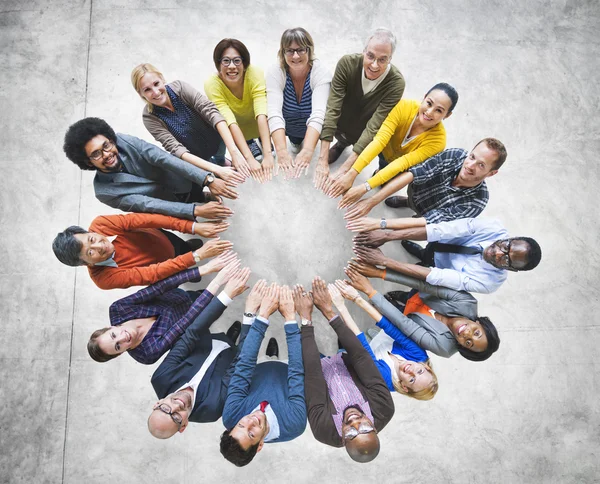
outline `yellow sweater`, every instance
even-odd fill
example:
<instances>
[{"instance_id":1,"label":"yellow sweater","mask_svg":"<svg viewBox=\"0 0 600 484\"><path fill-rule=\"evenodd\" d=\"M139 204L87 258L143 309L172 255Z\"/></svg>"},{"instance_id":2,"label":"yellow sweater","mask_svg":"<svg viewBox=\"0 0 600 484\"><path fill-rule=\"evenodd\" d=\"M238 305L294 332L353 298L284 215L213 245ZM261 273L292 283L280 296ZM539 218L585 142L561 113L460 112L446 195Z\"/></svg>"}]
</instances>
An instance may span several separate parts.
<instances>
[{"instance_id":1,"label":"yellow sweater","mask_svg":"<svg viewBox=\"0 0 600 484\"><path fill-rule=\"evenodd\" d=\"M446 144L446 134L442 123L439 124L415 137L403 146L402 144L418 111L421 102L414 100L400 100L390 112L372 141L363 151L357 159L352 168L360 173L378 154L382 152L388 164L385 168L381 170L374 176L368 180L369 185L374 188L383 184L410 167L422 162L442 151Z\"/></svg>"},{"instance_id":2,"label":"yellow sweater","mask_svg":"<svg viewBox=\"0 0 600 484\"><path fill-rule=\"evenodd\" d=\"M266 86L264 73L260 68L250 65L246 70L244 78L244 88L242 100L236 97L216 74L206 80L204 89L207 96L217 107L229 126L236 122L247 140L259 137L258 127L256 117L262 114L267 116L267 107Z\"/></svg>"}]
</instances>

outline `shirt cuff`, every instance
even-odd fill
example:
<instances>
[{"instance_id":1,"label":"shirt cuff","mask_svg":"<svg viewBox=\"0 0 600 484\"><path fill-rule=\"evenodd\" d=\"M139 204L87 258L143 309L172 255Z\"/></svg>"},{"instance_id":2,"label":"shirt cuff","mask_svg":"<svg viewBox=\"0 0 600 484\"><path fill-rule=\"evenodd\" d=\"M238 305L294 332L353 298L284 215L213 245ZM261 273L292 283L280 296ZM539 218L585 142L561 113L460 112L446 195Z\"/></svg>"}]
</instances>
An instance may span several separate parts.
<instances>
[{"instance_id":1,"label":"shirt cuff","mask_svg":"<svg viewBox=\"0 0 600 484\"><path fill-rule=\"evenodd\" d=\"M243 316L242 324L251 325L253 325L252 324L256 318L257 317L251 317Z\"/></svg>"},{"instance_id":2,"label":"shirt cuff","mask_svg":"<svg viewBox=\"0 0 600 484\"><path fill-rule=\"evenodd\" d=\"M232 301L232 299L224 292L226 291L222 291L217 297L222 304L227 307Z\"/></svg>"},{"instance_id":3,"label":"shirt cuff","mask_svg":"<svg viewBox=\"0 0 600 484\"><path fill-rule=\"evenodd\" d=\"M286 325L290 324L297 325L297 321L295 320L289 320L291 321L287 321L283 324Z\"/></svg>"},{"instance_id":4,"label":"shirt cuff","mask_svg":"<svg viewBox=\"0 0 600 484\"><path fill-rule=\"evenodd\" d=\"M196 223L195 221L192 223L191 234L195 234L194 228L195 228Z\"/></svg>"},{"instance_id":5,"label":"shirt cuff","mask_svg":"<svg viewBox=\"0 0 600 484\"><path fill-rule=\"evenodd\" d=\"M266 324L267 325L269 325L269 321L266 319L260 316L257 316L256 319L257 320Z\"/></svg>"}]
</instances>

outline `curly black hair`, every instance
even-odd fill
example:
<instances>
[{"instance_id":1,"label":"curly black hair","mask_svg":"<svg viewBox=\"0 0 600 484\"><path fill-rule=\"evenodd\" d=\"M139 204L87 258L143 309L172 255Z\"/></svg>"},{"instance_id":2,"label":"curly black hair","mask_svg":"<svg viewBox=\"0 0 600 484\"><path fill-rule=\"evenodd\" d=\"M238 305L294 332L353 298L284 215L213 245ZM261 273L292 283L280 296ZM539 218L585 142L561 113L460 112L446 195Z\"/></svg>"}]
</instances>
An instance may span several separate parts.
<instances>
[{"instance_id":1,"label":"curly black hair","mask_svg":"<svg viewBox=\"0 0 600 484\"><path fill-rule=\"evenodd\" d=\"M249 447L247 450L243 450L237 440L230 435L230 431L225 430L221 436L220 445L220 450L223 456L238 467L243 467L251 462L256 454L260 443Z\"/></svg>"},{"instance_id":2,"label":"curly black hair","mask_svg":"<svg viewBox=\"0 0 600 484\"><path fill-rule=\"evenodd\" d=\"M69 127L65 135L63 149L67 157L82 170L97 170L90 162L85 150L85 145L93 138L98 135L102 135L114 143L116 143L116 132L102 119L94 117L89 117L78 121Z\"/></svg>"}]
</instances>

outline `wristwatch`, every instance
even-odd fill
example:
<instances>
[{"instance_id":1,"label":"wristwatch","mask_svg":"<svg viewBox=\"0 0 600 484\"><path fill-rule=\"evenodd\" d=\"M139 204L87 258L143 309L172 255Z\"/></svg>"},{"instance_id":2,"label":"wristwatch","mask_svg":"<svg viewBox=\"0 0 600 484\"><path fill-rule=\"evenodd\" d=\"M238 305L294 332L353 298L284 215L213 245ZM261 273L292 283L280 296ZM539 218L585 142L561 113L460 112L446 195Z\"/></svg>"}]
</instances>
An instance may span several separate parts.
<instances>
[{"instance_id":1,"label":"wristwatch","mask_svg":"<svg viewBox=\"0 0 600 484\"><path fill-rule=\"evenodd\" d=\"M311 326L312 324L312 322L310 320L303 318L301 320L301 326Z\"/></svg>"},{"instance_id":2,"label":"wristwatch","mask_svg":"<svg viewBox=\"0 0 600 484\"><path fill-rule=\"evenodd\" d=\"M367 192L371 190L372 188L368 182L366 182L365 181L364 186Z\"/></svg>"},{"instance_id":3,"label":"wristwatch","mask_svg":"<svg viewBox=\"0 0 600 484\"><path fill-rule=\"evenodd\" d=\"M205 179L204 187L205 186L207 186L214 182L215 178L214 174L212 173L208 173Z\"/></svg>"},{"instance_id":4,"label":"wristwatch","mask_svg":"<svg viewBox=\"0 0 600 484\"><path fill-rule=\"evenodd\" d=\"M196 264L199 264L201 261L202 260L200 256L194 251L193 254L194 260Z\"/></svg>"},{"instance_id":5,"label":"wristwatch","mask_svg":"<svg viewBox=\"0 0 600 484\"><path fill-rule=\"evenodd\" d=\"M250 318L254 318L257 316L253 313L247 312L244 312L244 317Z\"/></svg>"},{"instance_id":6,"label":"wristwatch","mask_svg":"<svg viewBox=\"0 0 600 484\"><path fill-rule=\"evenodd\" d=\"M382 229L386 229L387 225L386 219L382 217L380 223L380 228Z\"/></svg>"}]
</instances>

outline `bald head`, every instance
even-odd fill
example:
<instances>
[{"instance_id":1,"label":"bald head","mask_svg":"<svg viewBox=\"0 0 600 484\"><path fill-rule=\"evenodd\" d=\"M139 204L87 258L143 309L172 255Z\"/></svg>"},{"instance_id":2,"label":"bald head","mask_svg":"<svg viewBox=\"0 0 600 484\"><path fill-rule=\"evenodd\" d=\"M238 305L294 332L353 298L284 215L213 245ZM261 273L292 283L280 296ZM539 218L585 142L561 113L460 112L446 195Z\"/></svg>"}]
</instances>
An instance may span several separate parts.
<instances>
[{"instance_id":1,"label":"bald head","mask_svg":"<svg viewBox=\"0 0 600 484\"><path fill-rule=\"evenodd\" d=\"M380 444L378 436L375 432L365 434L361 434L355 437L354 439L345 441L345 448L349 455L354 461L362 463L370 462L376 458L380 449Z\"/></svg>"},{"instance_id":2,"label":"bald head","mask_svg":"<svg viewBox=\"0 0 600 484\"><path fill-rule=\"evenodd\" d=\"M178 432L178 427L168 415L159 411L154 410L150 415L148 419L148 428L150 432L155 438L162 439L168 439Z\"/></svg>"}]
</instances>

